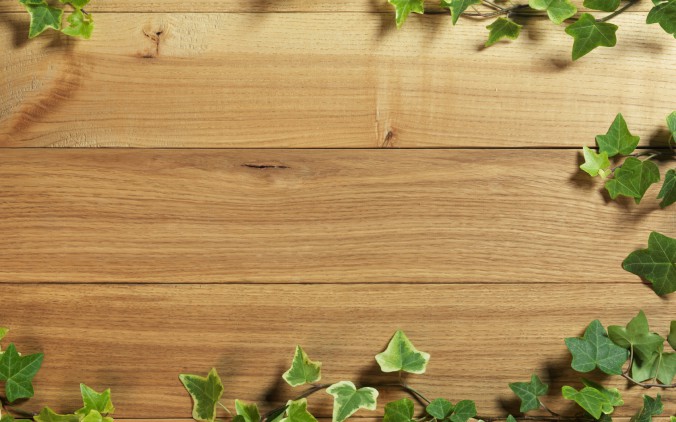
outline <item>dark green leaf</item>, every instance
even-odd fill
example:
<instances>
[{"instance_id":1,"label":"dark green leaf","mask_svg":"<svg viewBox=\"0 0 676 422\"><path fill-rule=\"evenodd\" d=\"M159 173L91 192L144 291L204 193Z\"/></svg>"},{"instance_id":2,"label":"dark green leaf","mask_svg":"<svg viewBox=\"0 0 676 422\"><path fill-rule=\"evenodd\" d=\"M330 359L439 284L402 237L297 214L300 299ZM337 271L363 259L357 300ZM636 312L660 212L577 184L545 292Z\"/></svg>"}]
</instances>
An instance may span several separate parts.
<instances>
[{"instance_id":1,"label":"dark green leaf","mask_svg":"<svg viewBox=\"0 0 676 422\"><path fill-rule=\"evenodd\" d=\"M614 177L606 182L605 186L611 198L615 199L620 195L634 198L635 201L638 205L650 186L660 180L659 170L656 164L649 160L640 160L634 157L628 157L621 166L615 170Z\"/></svg>"},{"instance_id":2,"label":"dark green leaf","mask_svg":"<svg viewBox=\"0 0 676 422\"><path fill-rule=\"evenodd\" d=\"M593 370L597 367L606 374L613 374L618 375L622 373L622 367L628 357L627 350L614 344L607 336L606 332L599 320L594 320L587 328L582 338L566 338L565 343L573 357L571 367L579 372L589 372Z\"/></svg>"},{"instance_id":3,"label":"dark green leaf","mask_svg":"<svg viewBox=\"0 0 676 422\"><path fill-rule=\"evenodd\" d=\"M413 12L413 13L424 14L424 0L389 0L387 1L395 7L395 19L397 28L400 28L406 20L409 14Z\"/></svg>"},{"instance_id":4,"label":"dark green leaf","mask_svg":"<svg viewBox=\"0 0 676 422\"><path fill-rule=\"evenodd\" d=\"M652 417L660 415L663 411L663 405L661 399L661 397L658 393L656 399L654 399L646 395L643 396L644 403L642 408L633 418L632 416L631 422L652 422Z\"/></svg>"},{"instance_id":5,"label":"dark green leaf","mask_svg":"<svg viewBox=\"0 0 676 422\"><path fill-rule=\"evenodd\" d=\"M532 374L530 382L517 382L508 384L510 388L521 400L520 412L526 412L540 408L541 403L538 397L546 395L548 391L548 385L541 382L538 376L534 374Z\"/></svg>"},{"instance_id":6,"label":"dark green leaf","mask_svg":"<svg viewBox=\"0 0 676 422\"><path fill-rule=\"evenodd\" d=\"M618 26L605 22L597 22L595 18L588 13L583 13L577 21L566 28L565 32L574 38L572 53L573 60L577 60L590 52L599 46L612 47L616 45L616 33Z\"/></svg>"},{"instance_id":7,"label":"dark green leaf","mask_svg":"<svg viewBox=\"0 0 676 422\"><path fill-rule=\"evenodd\" d=\"M673 35L676 39L676 0L670 0L666 1L660 2L653 7L648 14L646 20L646 24L651 24L658 23L666 33Z\"/></svg>"},{"instance_id":8,"label":"dark green leaf","mask_svg":"<svg viewBox=\"0 0 676 422\"><path fill-rule=\"evenodd\" d=\"M461 14L469 7L473 5L481 4L481 0L441 0L441 7L450 9L451 14L452 18L452 23L454 26L457 22Z\"/></svg>"},{"instance_id":9,"label":"dark green leaf","mask_svg":"<svg viewBox=\"0 0 676 422\"><path fill-rule=\"evenodd\" d=\"M500 40L506 38L514 40L518 38L522 25L520 25L508 18L503 17L499 17L492 23L486 27L489 31L488 39L484 45L488 47Z\"/></svg>"},{"instance_id":10,"label":"dark green leaf","mask_svg":"<svg viewBox=\"0 0 676 422\"><path fill-rule=\"evenodd\" d=\"M631 154L635 150L641 137L632 135L629 130L626 122L621 113L619 112L605 135L596 135L596 141L599 147L599 152L606 152L609 158L618 154L627 155Z\"/></svg>"},{"instance_id":11,"label":"dark green leaf","mask_svg":"<svg viewBox=\"0 0 676 422\"><path fill-rule=\"evenodd\" d=\"M676 291L676 239L671 238L656 232L652 232L649 237L648 242L648 248L639 250L633 252L623 261L622 265L624 269L649 281L653 284L654 291L659 295L664 295Z\"/></svg>"},{"instance_id":12,"label":"dark green leaf","mask_svg":"<svg viewBox=\"0 0 676 422\"><path fill-rule=\"evenodd\" d=\"M676 202L676 169L671 169L666 172L664 182L662 187L656 199L663 199L660 203L660 207L664 208Z\"/></svg>"},{"instance_id":13,"label":"dark green leaf","mask_svg":"<svg viewBox=\"0 0 676 422\"><path fill-rule=\"evenodd\" d=\"M414 403L409 398L405 398L385 404L383 422L411 422L414 414Z\"/></svg>"},{"instance_id":14,"label":"dark green leaf","mask_svg":"<svg viewBox=\"0 0 676 422\"><path fill-rule=\"evenodd\" d=\"M674 143L676 143L676 111L673 111L666 119L668 128L671 133L671 138Z\"/></svg>"},{"instance_id":15,"label":"dark green leaf","mask_svg":"<svg viewBox=\"0 0 676 422\"><path fill-rule=\"evenodd\" d=\"M435 399L429 404L426 408L427 413L437 419L442 420L447 418L451 413L454 407L450 401L440 398Z\"/></svg>"},{"instance_id":16,"label":"dark green leaf","mask_svg":"<svg viewBox=\"0 0 676 422\"><path fill-rule=\"evenodd\" d=\"M451 414L450 419L453 422L467 422L467 420L476 416L477 412L475 402L470 400L460 400L454 407L453 413Z\"/></svg>"},{"instance_id":17,"label":"dark green leaf","mask_svg":"<svg viewBox=\"0 0 676 422\"><path fill-rule=\"evenodd\" d=\"M32 380L38 371L42 363L43 357L41 353L22 356L19 355L13 343L10 343L7 349L0 358L0 380L5 381L5 391L7 399L10 403L21 398L28 398L32 397L34 393L32 384Z\"/></svg>"},{"instance_id":18,"label":"dark green leaf","mask_svg":"<svg viewBox=\"0 0 676 422\"><path fill-rule=\"evenodd\" d=\"M671 321L670 328L670 332L668 336L667 340L672 349L676 350L676 319L675 321Z\"/></svg>"},{"instance_id":19,"label":"dark green leaf","mask_svg":"<svg viewBox=\"0 0 676 422\"><path fill-rule=\"evenodd\" d=\"M639 311L638 315L629 322L626 327L618 326L608 326L608 336L615 344L626 349L633 348L634 352L639 358L648 359L656 352L660 351L664 342L664 338L657 334L649 331L649 327L647 319L643 311Z\"/></svg>"},{"instance_id":20,"label":"dark green leaf","mask_svg":"<svg viewBox=\"0 0 676 422\"><path fill-rule=\"evenodd\" d=\"M621 2L620 0L584 0L583 5L588 8L608 12L612 12L616 10L619 6Z\"/></svg>"},{"instance_id":21,"label":"dark green leaf","mask_svg":"<svg viewBox=\"0 0 676 422\"><path fill-rule=\"evenodd\" d=\"M70 4L74 7L80 9L86 6L90 1L91 0L60 0L62 4L63 3L66 4Z\"/></svg>"},{"instance_id":22,"label":"dark green leaf","mask_svg":"<svg viewBox=\"0 0 676 422\"><path fill-rule=\"evenodd\" d=\"M184 374L178 375L181 381L191 396L194 402L192 415L195 420L213 422L216 417L216 408L224 390L224 388L215 368L212 368L207 377L203 377L189 374Z\"/></svg>"}]
</instances>

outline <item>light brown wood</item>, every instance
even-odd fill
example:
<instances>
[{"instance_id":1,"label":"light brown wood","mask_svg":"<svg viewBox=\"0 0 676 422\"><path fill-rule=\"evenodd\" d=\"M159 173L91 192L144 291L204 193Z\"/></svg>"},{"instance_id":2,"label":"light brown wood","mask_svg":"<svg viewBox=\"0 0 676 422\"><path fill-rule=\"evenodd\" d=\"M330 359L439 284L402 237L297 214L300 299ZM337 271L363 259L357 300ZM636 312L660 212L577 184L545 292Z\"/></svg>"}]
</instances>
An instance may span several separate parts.
<instances>
[{"instance_id":1,"label":"light brown wood","mask_svg":"<svg viewBox=\"0 0 676 422\"><path fill-rule=\"evenodd\" d=\"M674 236L675 213L658 209L657 186L652 187L639 207L628 201L606 203L600 185L578 170L578 151L380 150L98 150L12 149L0 153L0 281L89 282L305 282L328 283L359 282L511 282L584 284L591 283L637 283L639 279L621 269L620 263L632 250L645 246L651 229Z\"/></svg>"},{"instance_id":2,"label":"light brown wood","mask_svg":"<svg viewBox=\"0 0 676 422\"><path fill-rule=\"evenodd\" d=\"M653 330L666 334L676 298L661 299L639 282L609 286L590 279L586 284L538 285L404 285L400 284L304 285L92 285L84 287L55 285L11 284L3 285L3 324L11 327L10 337L25 353L44 351L46 359L36 382L36 397L29 402L32 409L48 403L63 412L79 406L79 381L97 388L111 387L118 417L159 418L190 417L190 399L176 377L180 372L203 373L216 366L225 384L224 403L231 405L234 398L258 402L267 410L304 390L288 388L279 376L287 369L296 344L301 344L312 358L323 362L323 383L351 380L359 384L396 382L397 374L381 375L372 356L383 350L395 329L403 329L419 349L432 354L426 375L410 376L407 381L431 397L476 400L481 415L497 416L516 411L508 382L528 380L533 371L551 384L551 396L545 400L556 410L572 414L575 410L559 397L561 385L580 386L580 375L569 369L570 357L562 339L579 335L590 321L599 317L605 325L624 324L642 308L648 316ZM617 410L618 416L629 416L640 407L642 390L625 391L617 376L606 381L607 385L623 388L626 405ZM330 397L323 393L311 397L314 411L321 416L330 416ZM665 414L675 414L676 408L672 394L665 392ZM401 395L382 389L380 405ZM377 412L361 412L363 416L376 416Z\"/></svg>"},{"instance_id":3,"label":"light brown wood","mask_svg":"<svg viewBox=\"0 0 676 422\"><path fill-rule=\"evenodd\" d=\"M160 14L114 13L98 15L95 37L88 42L55 39L51 34L27 42L27 20L23 14L3 14L0 23L0 60L5 64L0 77L0 146L261 147L434 147L577 146L593 143L595 134L604 133L619 110L645 145L666 143L665 116L672 111L676 90L671 77L676 66L676 42L659 27L645 24L645 13L627 13L614 21L621 26L617 48L600 48L575 64L570 61L571 38L560 28L542 19L534 20L519 40L479 51L486 37L485 22L465 21L453 28L447 15L434 15L412 20L405 30L395 31L391 14L353 13L321 13L217 14Z\"/></svg>"}]
</instances>

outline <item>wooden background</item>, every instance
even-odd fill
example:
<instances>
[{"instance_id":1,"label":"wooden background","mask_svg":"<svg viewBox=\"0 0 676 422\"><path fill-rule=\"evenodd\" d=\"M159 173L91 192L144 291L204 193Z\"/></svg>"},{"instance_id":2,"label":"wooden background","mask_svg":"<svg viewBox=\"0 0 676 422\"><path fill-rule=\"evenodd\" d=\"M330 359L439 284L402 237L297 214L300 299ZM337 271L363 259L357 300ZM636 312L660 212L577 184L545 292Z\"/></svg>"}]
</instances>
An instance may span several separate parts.
<instances>
[{"instance_id":1,"label":"wooden background","mask_svg":"<svg viewBox=\"0 0 676 422\"><path fill-rule=\"evenodd\" d=\"M91 4L97 26L92 41L69 40L51 33L28 41L28 18L15 1L0 1L0 279L2 294L0 324L12 327L9 338L25 352L45 351L46 360L36 380L36 397L23 406L34 411L45 403L62 412L79 406L78 382L112 390L118 417L132 419L189 419L191 404L176 375L182 372L205 373L214 365L224 379L226 405L236 398L255 401L267 410L297 394L280 381L298 343L324 365L324 381L385 382L373 359L397 328L404 329L417 346L433 355L426 376L411 376L408 381L431 397L476 400L482 416L504 416L519 409L506 383L527 380L534 371L552 385L549 405L563 414L574 410L558 397L562 384L580 385L562 338L577 335L595 317L607 325L625 323L641 309L646 310L655 330L666 332L676 299L658 297L636 277L620 269L621 260L635 248L644 247L651 229L676 236L676 213L658 209L653 186L640 207L629 201L609 202L599 184L578 171L580 145L592 145L595 134L604 133L617 112L623 113L644 147L661 147L667 139L664 117L675 108L676 42L658 27L644 25L649 0L616 19L621 28L616 49L599 49L575 64L569 60L572 41L560 28L540 19L531 20L518 41L483 49L486 22L463 20L454 28L447 13L411 17L402 30L395 30L392 9L382 0L186 1L99 0ZM625 390L627 406L616 412L625 418L640 406L641 391L614 379L608 382ZM311 399L317 416L330 417L329 395L321 394ZM666 411L676 414L676 396L665 393ZM380 403L400 396L383 390Z\"/></svg>"}]
</instances>

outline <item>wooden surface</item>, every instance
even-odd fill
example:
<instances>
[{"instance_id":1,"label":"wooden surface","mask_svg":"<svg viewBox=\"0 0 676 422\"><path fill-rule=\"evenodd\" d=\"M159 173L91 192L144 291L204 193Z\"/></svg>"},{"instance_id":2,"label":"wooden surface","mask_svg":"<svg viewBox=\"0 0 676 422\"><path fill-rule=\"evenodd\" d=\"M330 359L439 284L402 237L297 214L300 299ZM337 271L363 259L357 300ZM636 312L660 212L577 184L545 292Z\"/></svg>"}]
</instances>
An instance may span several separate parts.
<instances>
[{"instance_id":1,"label":"wooden surface","mask_svg":"<svg viewBox=\"0 0 676 422\"><path fill-rule=\"evenodd\" d=\"M0 1L0 179L0 325L12 327L8 338L26 353L45 351L45 366L36 379L36 397L21 406L33 411L45 403L62 412L79 408L78 382L112 390L118 417L143 422L188 421L191 401L176 377L182 372L204 373L215 365L224 379L226 405L238 397L270 409L296 394L280 380L298 342L315 358L324 362L324 380L381 383L391 379L378 373L373 359L397 328L404 329L419 348L433 355L426 375L408 379L431 397L476 400L481 416L502 417L518 411L507 383L527 380L533 371L552 384L550 406L569 415L575 411L558 396L562 384L580 385L563 342L597 317L605 324L622 324L643 308L655 329L664 332L674 315L674 298L659 298L636 277L619 268L629 251L645 246L651 229L676 237L676 212L658 209L655 186L639 206L630 201L608 202L599 184L578 171L579 147L605 131L618 111L623 113L643 147L665 146L664 118L675 106L676 42L658 27L644 25L648 0L613 21L621 25L616 49L601 49L573 64L570 60L571 40L559 26L534 18L518 41L483 49L486 22L463 21L453 28L447 13L411 17L403 30L395 31L390 7L383 1L165 1L93 0L97 28L92 41L75 41L49 34L28 42L26 16L14 1ZM623 422L640 406L642 392L611 379L624 392L626 406L617 410ZM322 422L331 414L329 396L323 393L310 399ZM676 395L663 393L667 413L676 414ZM384 390L379 405L399 395ZM360 419L371 422L378 412L361 412Z\"/></svg>"}]
</instances>

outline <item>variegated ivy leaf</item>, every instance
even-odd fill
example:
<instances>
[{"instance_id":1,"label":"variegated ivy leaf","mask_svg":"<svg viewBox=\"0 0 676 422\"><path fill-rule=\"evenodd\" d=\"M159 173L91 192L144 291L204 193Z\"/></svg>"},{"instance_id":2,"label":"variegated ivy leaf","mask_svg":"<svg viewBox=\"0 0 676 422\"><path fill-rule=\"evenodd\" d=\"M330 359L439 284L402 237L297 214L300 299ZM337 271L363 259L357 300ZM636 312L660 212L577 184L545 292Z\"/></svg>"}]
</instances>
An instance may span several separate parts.
<instances>
[{"instance_id":1,"label":"variegated ivy leaf","mask_svg":"<svg viewBox=\"0 0 676 422\"><path fill-rule=\"evenodd\" d=\"M397 28L400 28L406 20L410 13L424 14L424 0L388 0L388 3L392 4L395 8L395 19Z\"/></svg>"},{"instance_id":2,"label":"variegated ivy leaf","mask_svg":"<svg viewBox=\"0 0 676 422\"><path fill-rule=\"evenodd\" d=\"M541 403L539 397L547 394L548 390L548 385L543 383L537 375L532 374L530 382L517 382L508 384L510 388L521 400L520 412L527 412L531 410L535 410L541 407Z\"/></svg>"},{"instance_id":3,"label":"variegated ivy leaf","mask_svg":"<svg viewBox=\"0 0 676 422\"><path fill-rule=\"evenodd\" d=\"M189 374L180 374L179 378L191 396L194 402L192 415L195 420L213 422L216 417L216 408L224 390L224 388L215 368L212 368L207 377L203 377Z\"/></svg>"},{"instance_id":4,"label":"variegated ivy leaf","mask_svg":"<svg viewBox=\"0 0 676 422\"><path fill-rule=\"evenodd\" d=\"M573 357L571 367L577 371L585 373L593 370L597 367L607 374L614 375L618 375L622 373L622 367L628 358L628 351L625 349L614 344L608 337L600 321L594 320L589 325L585 331L582 338L566 338L565 343Z\"/></svg>"},{"instance_id":5,"label":"variegated ivy leaf","mask_svg":"<svg viewBox=\"0 0 676 422\"><path fill-rule=\"evenodd\" d=\"M375 358L383 372L390 372L403 371L416 374L423 374L425 370L430 357L428 353L418 351L413 345L403 331L398 330L391 339L385 351L375 356Z\"/></svg>"},{"instance_id":6,"label":"variegated ivy leaf","mask_svg":"<svg viewBox=\"0 0 676 422\"><path fill-rule=\"evenodd\" d=\"M237 415L241 417L242 422L260 422L261 418L257 405L255 403L247 404L239 400L235 400L235 407Z\"/></svg>"},{"instance_id":7,"label":"variegated ivy leaf","mask_svg":"<svg viewBox=\"0 0 676 422\"><path fill-rule=\"evenodd\" d=\"M383 422L412 422L414 413L414 405L413 401L407 398L405 398L388 403L385 405L384 412Z\"/></svg>"},{"instance_id":8,"label":"variegated ivy leaf","mask_svg":"<svg viewBox=\"0 0 676 422\"><path fill-rule=\"evenodd\" d=\"M551 21L558 25L574 15L577 11L576 7L568 0L529 0L529 6L535 10L546 11Z\"/></svg>"},{"instance_id":9,"label":"variegated ivy leaf","mask_svg":"<svg viewBox=\"0 0 676 422\"><path fill-rule=\"evenodd\" d=\"M62 32L67 35L74 37L78 37L86 39L90 39L94 28L94 22L92 16L89 14L84 14L82 10L77 9L72 13L71 13L67 19L69 26L63 28Z\"/></svg>"},{"instance_id":10,"label":"variegated ivy leaf","mask_svg":"<svg viewBox=\"0 0 676 422\"><path fill-rule=\"evenodd\" d=\"M489 31L488 39L485 44L485 48L494 44L500 40L506 38L513 40L517 39L520 33L522 26L508 18L503 17L499 17L492 23L486 27Z\"/></svg>"},{"instance_id":11,"label":"variegated ivy leaf","mask_svg":"<svg viewBox=\"0 0 676 422\"><path fill-rule=\"evenodd\" d=\"M283 375L283 379L290 385L294 387L319 381L321 378L321 362L313 362L301 347L297 345L291 366Z\"/></svg>"},{"instance_id":12,"label":"variegated ivy leaf","mask_svg":"<svg viewBox=\"0 0 676 422\"><path fill-rule=\"evenodd\" d=\"M288 401L286 411L286 417L280 420L280 422L317 422L316 418L307 410L307 399L303 398L295 401Z\"/></svg>"},{"instance_id":13,"label":"variegated ivy leaf","mask_svg":"<svg viewBox=\"0 0 676 422\"><path fill-rule=\"evenodd\" d=\"M73 414L65 414L67 415L58 414L49 408L45 406L41 411L34 419L37 422L80 422L80 416Z\"/></svg>"},{"instance_id":14,"label":"variegated ivy leaf","mask_svg":"<svg viewBox=\"0 0 676 422\"><path fill-rule=\"evenodd\" d=\"M80 384L80 386L84 407L75 412L77 414L81 416L86 416L93 410L105 415L113 413L115 409L111 400L111 393L110 389L107 389L101 393L97 392L84 384Z\"/></svg>"},{"instance_id":15,"label":"variegated ivy leaf","mask_svg":"<svg viewBox=\"0 0 676 422\"><path fill-rule=\"evenodd\" d=\"M50 6L45 0L18 0L27 10L30 16L29 37L32 38L40 34L50 27L56 30L60 30L63 13L62 9Z\"/></svg>"},{"instance_id":16,"label":"variegated ivy leaf","mask_svg":"<svg viewBox=\"0 0 676 422\"><path fill-rule=\"evenodd\" d=\"M363 387L359 389L350 381L342 381L328 387L326 392L334 397L332 422L342 422L348 418L360 409L375 410L377 402L378 392L376 389L369 387Z\"/></svg>"}]
</instances>

